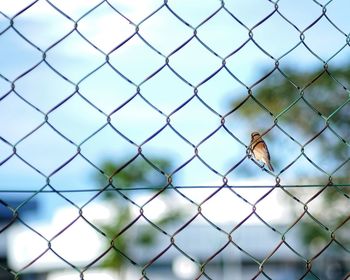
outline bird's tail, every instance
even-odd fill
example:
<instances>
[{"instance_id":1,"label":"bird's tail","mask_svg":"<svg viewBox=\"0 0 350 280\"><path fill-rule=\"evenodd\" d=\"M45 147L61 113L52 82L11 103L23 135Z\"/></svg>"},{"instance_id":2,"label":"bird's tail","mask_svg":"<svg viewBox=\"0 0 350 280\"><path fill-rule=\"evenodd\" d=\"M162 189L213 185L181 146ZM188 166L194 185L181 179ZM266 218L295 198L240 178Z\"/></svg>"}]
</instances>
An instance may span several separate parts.
<instances>
[{"instance_id":1,"label":"bird's tail","mask_svg":"<svg viewBox=\"0 0 350 280\"><path fill-rule=\"evenodd\" d=\"M268 162L268 167L270 170L270 171L274 172L274 169L270 162Z\"/></svg>"}]
</instances>

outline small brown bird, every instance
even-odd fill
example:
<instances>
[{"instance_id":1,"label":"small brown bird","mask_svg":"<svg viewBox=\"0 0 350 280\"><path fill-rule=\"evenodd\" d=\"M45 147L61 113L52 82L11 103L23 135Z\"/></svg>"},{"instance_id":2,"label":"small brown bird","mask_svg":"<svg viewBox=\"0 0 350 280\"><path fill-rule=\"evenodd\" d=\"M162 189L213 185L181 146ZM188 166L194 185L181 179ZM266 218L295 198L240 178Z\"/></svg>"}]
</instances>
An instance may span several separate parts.
<instances>
[{"instance_id":1,"label":"small brown bird","mask_svg":"<svg viewBox=\"0 0 350 280\"><path fill-rule=\"evenodd\" d=\"M251 142L249 146L248 151L252 153L255 159L264 163L264 165L266 164L271 171L275 171L274 170L270 162L270 155L267 147L266 144L259 133L254 131L251 135Z\"/></svg>"}]
</instances>

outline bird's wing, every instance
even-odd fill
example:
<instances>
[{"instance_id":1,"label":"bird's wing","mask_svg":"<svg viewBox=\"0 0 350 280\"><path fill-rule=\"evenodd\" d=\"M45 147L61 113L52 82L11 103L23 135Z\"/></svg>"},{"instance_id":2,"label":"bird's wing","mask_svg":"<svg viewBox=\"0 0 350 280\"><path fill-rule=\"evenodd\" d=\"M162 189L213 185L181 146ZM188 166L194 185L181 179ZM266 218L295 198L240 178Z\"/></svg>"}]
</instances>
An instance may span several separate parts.
<instances>
[{"instance_id":1,"label":"bird's wing","mask_svg":"<svg viewBox=\"0 0 350 280\"><path fill-rule=\"evenodd\" d=\"M270 154L266 144L263 140L262 143L265 149L266 149L268 159L270 162Z\"/></svg>"}]
</instances>

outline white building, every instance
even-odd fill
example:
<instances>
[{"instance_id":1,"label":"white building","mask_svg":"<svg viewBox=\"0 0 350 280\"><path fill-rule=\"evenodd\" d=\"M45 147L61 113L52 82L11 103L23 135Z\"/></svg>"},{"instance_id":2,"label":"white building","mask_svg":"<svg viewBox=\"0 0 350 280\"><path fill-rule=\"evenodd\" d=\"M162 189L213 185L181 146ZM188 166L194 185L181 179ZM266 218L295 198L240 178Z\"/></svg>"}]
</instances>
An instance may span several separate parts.
<instances>
[{"instance_id":1,"label":"white building","mask_svg":"<svg viewBox=\"0 0 350 280\"><path fill-rule=\"evenodd\" d=\"M130 236L136 235L148 226L157 236L156 241L150 246L144 246L131 244L127 254L139 265L134 265L127 261L126 272L119 277L110 270L98 268L101 262L94 263L108 248L109 242L81 217L76 209L72 208L60 210L51 224L34 224L29 225L35 232L19 222L8 229L8 236L7 251L9 266L16 271L32 274L29 279L63 280L70 279L81 279L80 271L84 270L82 276L86 279L140 279L143 271L149 279L155 280L166 279L172 280L179 279L193 279L201 273L201 267L208 279L252 279L259 271L259 264L265 260L263 267L263 272L272 279L299 279L305 272L306 262L298 255L307 256L296 230L291 230L283 237L286 243L282 243L282 234L287 228L281 225L274 225L275 231L262 223L258 224L244 224L230 234L233 243L229 243L229 235L225 233L231 231L237 224L230 223L220 224L219 228L206 223L194 221L180 231L180 226L167 227L167 235L158 231L145 222L137 223L124 233ZM84 212L84 217L90 217L88 221L96 225L106 219L108 207L96 204L89 209L94 209L93 214ZM327 258L321 259L320 264L326 263L325 270L320 272L325 277L320 279L335 279L336 271L340 269L338 260ZM195 262L191 261L186 255L192 258ZM173 240L169 235L173 235Z\"/></svg>"}]
</instances>

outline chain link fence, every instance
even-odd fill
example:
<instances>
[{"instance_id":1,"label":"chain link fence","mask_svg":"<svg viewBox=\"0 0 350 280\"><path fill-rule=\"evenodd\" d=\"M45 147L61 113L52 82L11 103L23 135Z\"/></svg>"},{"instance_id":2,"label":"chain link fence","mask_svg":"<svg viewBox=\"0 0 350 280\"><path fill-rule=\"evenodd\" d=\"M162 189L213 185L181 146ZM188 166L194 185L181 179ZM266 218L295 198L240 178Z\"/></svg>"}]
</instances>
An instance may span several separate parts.
<instances>
[{"instance_id":1,"label":"chain link fence","mask_svg":"<svg viewBox=\"0 0 350 280\"><path fill-rule=\"evenodd\" d=\"M349 24L346 1L267 1L74 1L6 1L0 4L0 174L1 178L0 201L1 279L348 279L350 275L349 198L350 123L349 118ZM260 132L269 148L274 171L269 170L247 152L252 131Z\"/></svg>"}]
</instances>

